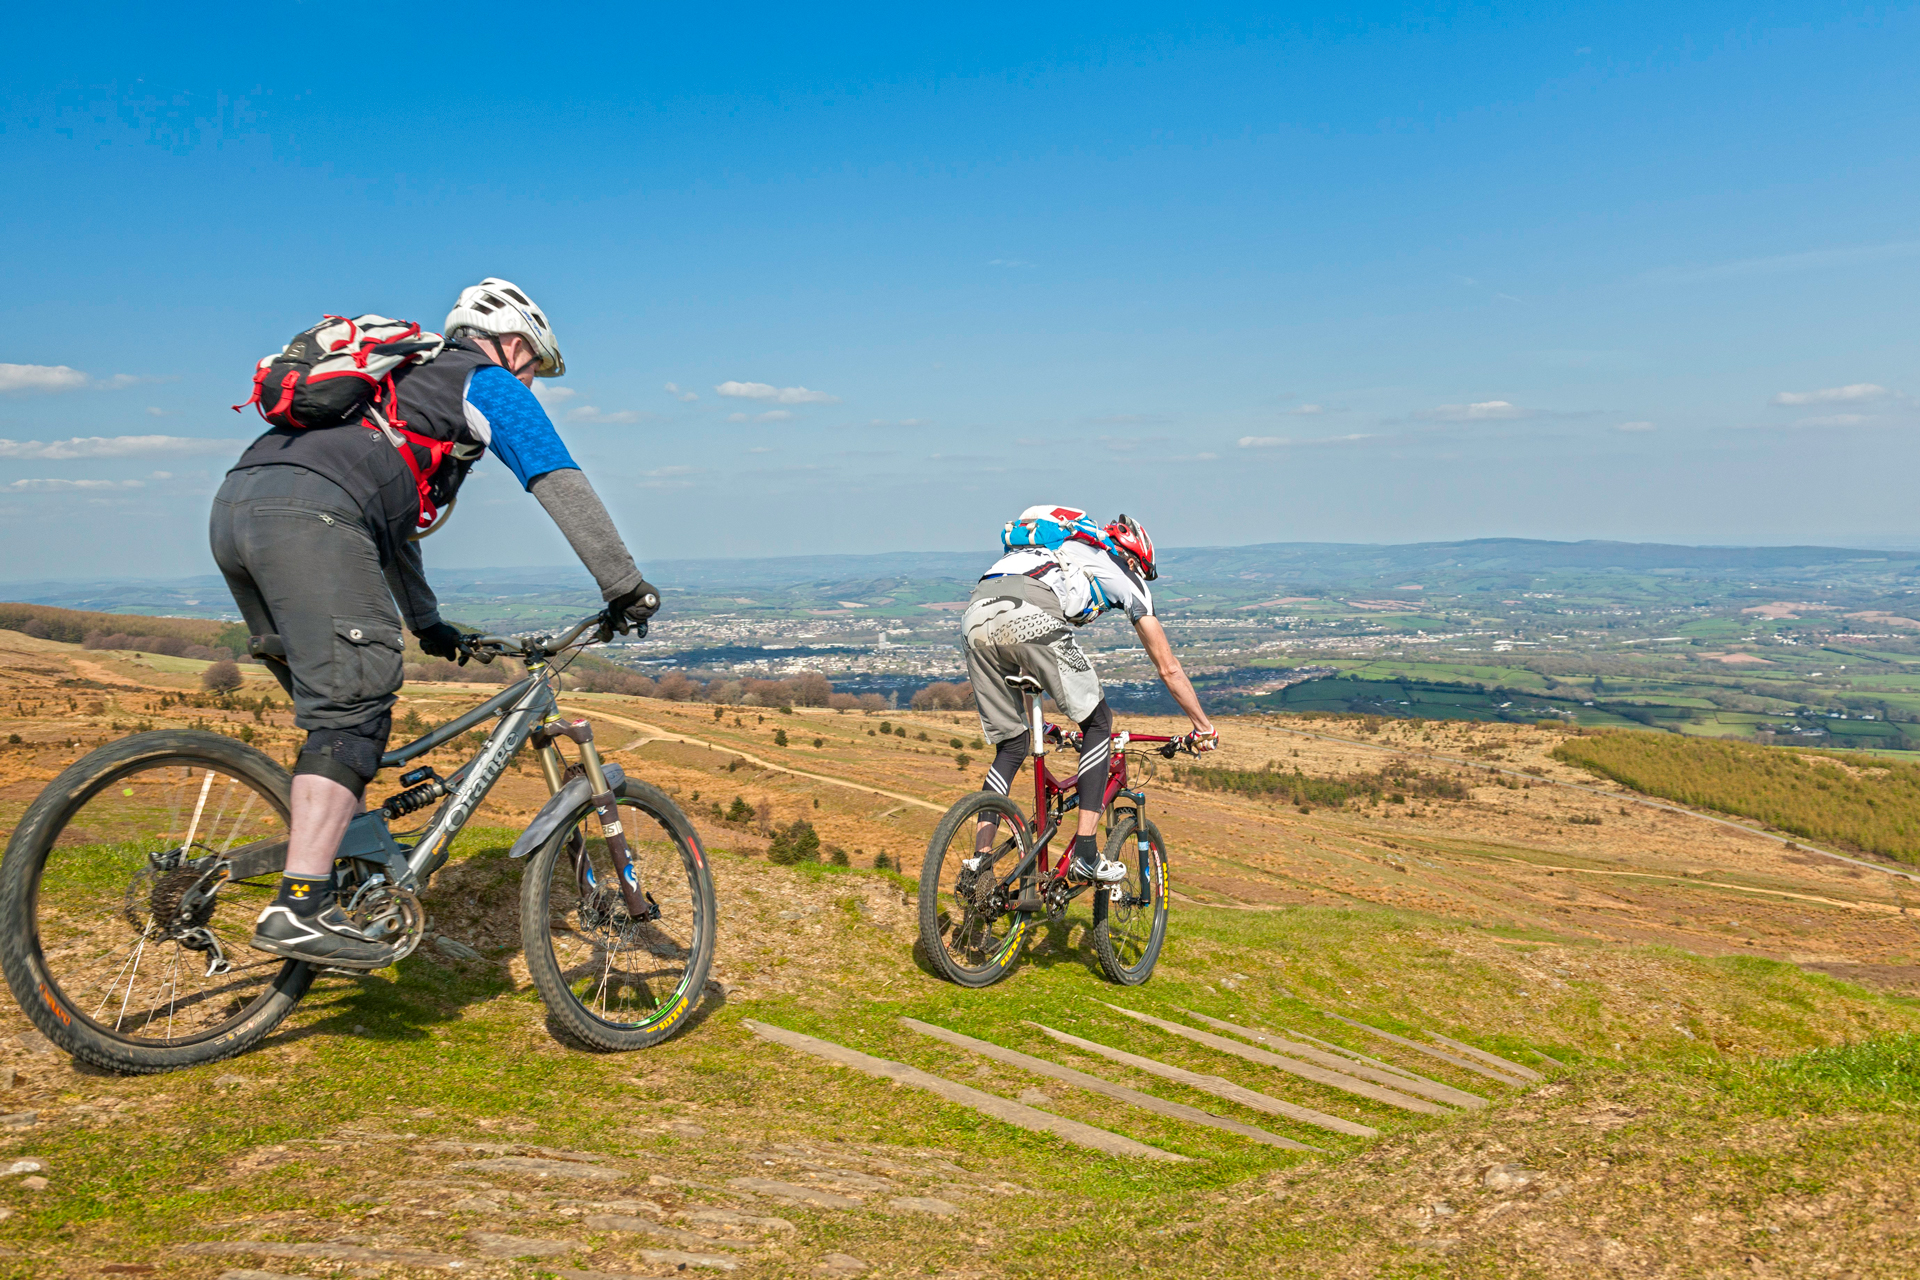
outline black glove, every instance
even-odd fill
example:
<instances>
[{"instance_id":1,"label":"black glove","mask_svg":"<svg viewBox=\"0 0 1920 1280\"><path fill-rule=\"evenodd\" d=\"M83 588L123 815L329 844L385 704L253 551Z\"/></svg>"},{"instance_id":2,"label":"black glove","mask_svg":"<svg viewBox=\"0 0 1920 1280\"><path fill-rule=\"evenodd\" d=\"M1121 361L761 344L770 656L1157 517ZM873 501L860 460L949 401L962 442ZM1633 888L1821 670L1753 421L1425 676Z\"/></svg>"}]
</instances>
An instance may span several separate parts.
<instances>
[{"instance_id":1,"label":"black glove","mask_svg":"<svg viewBox=\"0 0 1920 1280\"><path fill-rule=\"evenodd\" d=\"M661 598L658 590L643 578L634 588L608 603L606 610L607 626L614 632L625 634L632 629L632 624L642 622L654 615L661 606Z\"/></svg>"},{"instance_id":2,"label":"black glove","mask_svg":"<svg viewBox=\"0 0 1920 1280\"><path fill-rule=\"evenodd\" d=\"M461 633L448 623L441 621L426 629L413 632L423 651L430 656L451 661L457 659L459 664L465 666L470 655L460 647Z\"/></svg>"}]
</instances>

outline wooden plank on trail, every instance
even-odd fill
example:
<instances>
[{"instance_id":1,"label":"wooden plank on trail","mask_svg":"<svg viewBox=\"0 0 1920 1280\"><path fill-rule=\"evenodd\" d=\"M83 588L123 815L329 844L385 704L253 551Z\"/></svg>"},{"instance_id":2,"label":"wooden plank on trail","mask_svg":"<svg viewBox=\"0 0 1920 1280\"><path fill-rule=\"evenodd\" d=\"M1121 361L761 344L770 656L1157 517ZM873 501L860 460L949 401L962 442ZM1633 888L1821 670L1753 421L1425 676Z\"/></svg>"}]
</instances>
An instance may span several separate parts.
<instances>
[{"instance_id":1,"label":"wooden plank on trail","mask_svg":"<svg viewBox=\"0 0 1920 1280\"><path fill-rule=\"evenodd\" d=\"M1255 1109L1334 1131L1361 1137L1377 1137L1380 1131L1372 1127L1277 1099L1215 1076L1186 1070L1088 1040L1036 1023L1028 1023L1057 1040L1107 1058Z\"/></svg>"},{"instance_id":2,"label":"wooden plank on trail","mask_svg":"<svg viewBox=\"0 0 1920 1280\"><path fill-rule=\"evenodd\" d=\"M876 1057L825 1040L751 1020L743 1020L743 1025L763 1039L883 1078L919 1088L1027 1130L1050 1132L1073 1143L1115 1155L1175 1162L1189 1162L1190 1158L1156 1148L1124 1136L955 1083L901 1063Z\"/></svg>"},{"instance_id":3,"label":"wooden plank on trail","mask_svg":"<svg viewBox=\"0 0 1920 1280\"><path fill-rule=\"evenodd\" d=\"M1305 1079L1405 1110L1427 1114L1450 1114L1448 1109L1435 1103L1366 1081L1346 1072L1332 1070L1249 1046L1122 1007L1106 1004L1108 1008L1139 1021L1233 1056L1281 1070Z\"/></svg>"},{"instance_id":4,"label":"wooden plank on trail","mask_svg":"<svg viewBox=\"0 0 1920 1280\"><path fill-rule=\"evenodd\" d=\"M1532 1069L1499 1056L1432 1031L1427 1031L1429 1037L1447 1046L1496 1068L1535 1082L1542 1081L1545 1077Z\"/></svg>"},{"instance_id":5,"label":"wooden plank on trail","mask_svg":"<svg viewBox=\"0 0 1920 1280\"><path fill-rule=\"evenodd\" d=\"M903 1016L901 1022L915 1031L1007 1064L1125 1102L1153 1113L1231 1132L1260 1143L1301 1151L1319 1151L1323 1150L1187 1105L1166 1100L1010 1049Z\"/></svg>"},{"instance_id":6,"label":"wooden plank on trail","mask_svg":"<svg viewBox=\"0 0 1920 1280\"><path fill-rule=\"evenodd\" d=\"M1356 1062L1297 1042L1246 1028L1190 1010L1180 1009L1186 1014L1213 1027L1280 1050L1297 1057L1384 1085L1462 1108L1477 1109L1488 1105L1485 1098L1438 1082L1404 1072L1383 1070Z\"/></svg>"},{"instance_id":7,"label":"wooden plank on trail","mask_svg":"<svg viewBox=\"0 0 1920 1280\"><path fill-rule=\"evenodd\" d=\"M1287 1033L1350 1059L1366 1063L1381 1069L1404 1077L1423 1078L1394 1064L1361 1053L1348 1047L1329 1042L1291 1028L1285 1028Z\"/></svg>"},{"instance_id":8,"label":"wooden plank on trail","mask_svg":"<svg viewBox=\"0 0 1920 1280\"><path fill-rule=\"evenodd\" d=\"M1321 1011L1323 1015L1415 1051L1510 1086L1519 1087L1525 1084L1524 1080L1510 1076L1474 1062L1426 1045L1327 1011Z\"/></svg>"}]
</instances>

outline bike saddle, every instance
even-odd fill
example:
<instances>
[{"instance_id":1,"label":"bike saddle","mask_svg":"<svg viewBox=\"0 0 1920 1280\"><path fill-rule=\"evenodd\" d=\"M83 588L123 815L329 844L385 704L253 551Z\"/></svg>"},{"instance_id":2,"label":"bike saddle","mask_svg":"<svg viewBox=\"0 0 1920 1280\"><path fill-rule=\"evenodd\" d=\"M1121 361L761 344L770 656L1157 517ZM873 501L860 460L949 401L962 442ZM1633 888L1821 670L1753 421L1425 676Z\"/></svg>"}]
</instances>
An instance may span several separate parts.
<instances>
[{"instance_id":1,"label":"bike saddle","mask_svg":"<svg viewBox=\"0 0 1920 1280\"><path fill-rule=\"evenodd\" d=\"M1044 692L1043 686L1035 677L1022 673L1004 677L1005 684L1016 695L1031 695L1037 697Z\"/></svg>"},{"instance_id":2,"label":"bike saddle","mask_svg":"<svg viewBox=\"0 0 1920 1280\"><path fill-rule=\"evenodd\" d=\"M247 642L247 654L254 658L269 661L275 661L285 665L287 660L284 642L279 634L251 635Z\"/></svg>"}]
</instances>

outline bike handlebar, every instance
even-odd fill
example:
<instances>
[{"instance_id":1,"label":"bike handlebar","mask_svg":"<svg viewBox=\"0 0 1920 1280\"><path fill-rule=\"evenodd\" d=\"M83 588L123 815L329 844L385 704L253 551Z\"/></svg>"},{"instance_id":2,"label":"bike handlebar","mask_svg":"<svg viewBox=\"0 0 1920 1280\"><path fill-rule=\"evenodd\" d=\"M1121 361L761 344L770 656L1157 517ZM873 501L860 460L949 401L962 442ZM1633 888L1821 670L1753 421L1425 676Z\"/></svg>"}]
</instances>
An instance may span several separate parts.
<instances>
[{"instance_id":1,"label":"bike handlebar","mask_svg":"<svg viewBox=\"0 0 1920 1280\"><path fill-rule=\"evenodd\" d=\"M1204 735L1196 730L1179 736L1150 735L1119 731L1112 734L1110 739L1115 743L1158 743L1157 753L1168 759L1183 752L1197 756L1201 753L1199 742ZM1047 740L1073 747L1077 751L1082 749L1083 735L1049 723L1044 727ZM1217 733L1214 737L1217 746Z\"/></svg>"},{"instance_id":2,"label":"bike handlebar","mask_svg":"<svg viewBox=\"0 0 1920 1280\"><path fill-rule=\"evenodd\" d=\"M460 650L484 664L498 656L552 656L574 646L589 629L597 628L597 635L586 643L605 643L613 634L607 610L603 610L580 620L560 636L542 635L530 637L511 637L486 634L474 634L461 637L457 643ZM644 637L648 628L645 620L634 620L633 625L635 637Z\"/></svg>"}]
</instances>

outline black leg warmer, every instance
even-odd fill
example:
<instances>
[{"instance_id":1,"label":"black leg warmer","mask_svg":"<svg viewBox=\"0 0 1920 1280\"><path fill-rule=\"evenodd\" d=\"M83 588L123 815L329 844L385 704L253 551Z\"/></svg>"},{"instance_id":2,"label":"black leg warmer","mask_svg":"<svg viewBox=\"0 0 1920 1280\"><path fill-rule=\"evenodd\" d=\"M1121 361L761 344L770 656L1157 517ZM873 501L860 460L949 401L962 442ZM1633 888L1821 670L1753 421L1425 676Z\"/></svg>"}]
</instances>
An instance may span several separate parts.
<instances>
[{"instance_id":1,"label":"black leg warmer","mask_svg":"<svg viewBox=\"0 0 1920 1280\"><path fill-rule=\"evenodd\" d=\"M1109 705L1103 698L1081 724L1083 739L1077 774L1077 793L1081 812L1100 813L1103 808L1104 793L1109 776L1111 739L1113 719Z\"/></svg>"}]
</instances>

